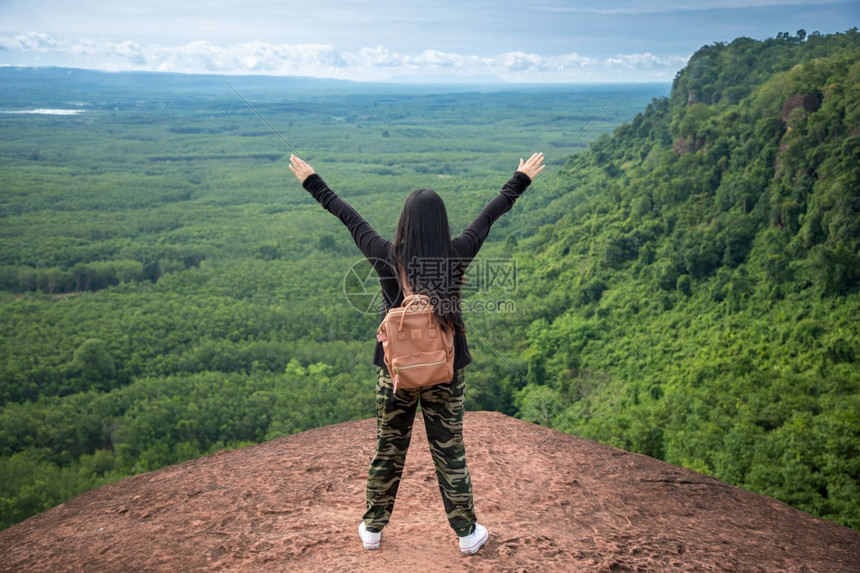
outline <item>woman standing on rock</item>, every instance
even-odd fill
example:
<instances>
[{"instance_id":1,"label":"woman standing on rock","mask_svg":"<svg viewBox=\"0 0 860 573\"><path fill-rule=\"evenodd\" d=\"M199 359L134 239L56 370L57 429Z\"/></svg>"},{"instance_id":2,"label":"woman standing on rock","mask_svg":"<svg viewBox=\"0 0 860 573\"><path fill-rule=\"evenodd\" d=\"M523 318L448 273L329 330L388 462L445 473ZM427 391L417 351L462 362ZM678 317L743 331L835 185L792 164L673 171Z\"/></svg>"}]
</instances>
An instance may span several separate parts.
<instances>
[{"instance_id":1,"label":"woman standing on rock","mask_svg":"<svg viewBox=\"0 0 860 573\"><path fill-rule=\"evenodd\" d=\"M417 189L406 198L398 221L393 242L382 237L345 201L330 188L307 162L291 155L290 170L318 202L347 226L359 248L378 274L383 297L384 312L403 303L404 293L398 277L404 276L412 292L428 295L434 303L434 310L441 326L454 332L454 377L450 382L425 388L394 390L393 381L385 366L382 342L376 345L373 361L377 368L377 448L368 473L366 498L367 508L359 528L359 534L365 549L378 549L382 530L389 522L403 470L417 406L421 404L429 444L448 521L458 536L460 549L465 554L475 554L488 540L488 530L478 523L474 510L470 475L466 462L462 433L465 389L464 367L471 362L461 313L459 293L465 270L477 254L495 221L510 208L535 177L545 169L543 153L535 153L526 161L520 160L517 171L460 236L451 239L445 206L438 194L428 189Z\"/></svg>"}]
</instances>

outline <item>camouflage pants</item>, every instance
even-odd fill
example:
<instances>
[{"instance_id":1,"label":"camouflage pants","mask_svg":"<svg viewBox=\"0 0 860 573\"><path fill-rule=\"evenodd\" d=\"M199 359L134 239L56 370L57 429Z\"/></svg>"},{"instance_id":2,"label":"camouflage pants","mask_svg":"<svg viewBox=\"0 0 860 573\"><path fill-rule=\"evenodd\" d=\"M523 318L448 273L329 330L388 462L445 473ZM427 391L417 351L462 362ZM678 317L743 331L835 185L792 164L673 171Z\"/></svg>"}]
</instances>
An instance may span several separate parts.
<instances>
[{"instance_id":1,"label":"camouflage pants","mask_svg":"<svg viewBox=\"0 0 860 573\"><path fill-rule=\"evenodd\" d=\"M394 394L392 380L383 368L378 368L376 393L377 401L377 448L368 473L367 488L367 510L363 517L365 526L381 530L389 521L394 505L410 442L414 418L419 402L423 414L428 440L445 509L449 523L459 536L468 535L476 522L473 502L471 480L465 457L465 449L462 437L465 380L462 369L456 371L453 382L420 389L400 389Z\"/></svg>"}]
</instances>

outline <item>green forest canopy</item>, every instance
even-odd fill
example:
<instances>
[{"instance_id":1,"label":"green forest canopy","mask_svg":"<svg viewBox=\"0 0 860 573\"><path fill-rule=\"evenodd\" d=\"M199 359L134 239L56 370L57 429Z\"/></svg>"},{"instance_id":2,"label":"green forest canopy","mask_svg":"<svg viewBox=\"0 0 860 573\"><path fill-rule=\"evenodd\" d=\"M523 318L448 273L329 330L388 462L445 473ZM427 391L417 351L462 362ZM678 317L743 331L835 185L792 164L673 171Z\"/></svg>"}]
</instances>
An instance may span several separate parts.
<instances>
[{"instance_id":1,"label":"green forest canopy","mask_svg":"<svg viewBox=\"0 0 860 573\"><path fill-rule=\"evenodd\" d=\"M3 114L0 147L5 182L0 199L0 303L3 315L0 353L0 522L6 526L100 484L214 451L373 414L373 376L368 345L374 338L377 316L361 302L363 286L347 279L367 276L348 234L300 188L289 172L282 143L219 78L162 74L106 74L76 70L0 68L0 99L15 109L83 109L78 115ZM450 201L453 227L462 227L507 179L525 148L560 153L624 86L491 88L380 86L283 78L233 78L233 83L384 233L390 235L405 190L431 184ZM580 139L580 149L600 133L610 132L669 86L635 86Z\"/></svg>"},{"instance_id":2,"label":"green forest canopy","mask_svg":"<svg viewBox=\"0 0 860 573\"><path fill-rule=\"evenodd\" d=\"M860 278L860 93L857 29L829 36L803 33L705 46L679 72L668 95L630 90L636 106L620 127L620 108L594 129L603 136L542 178L494 229L482 256L516 265L516 287L477 280L466 320L475 359L469 370L468 408L496 410L689 467L855 528L860 528L860 335L857 324ZM238 105L187 96L188 107L128 99L108 91L96 114L62 118L4 117L0 300L3 310L0 433L0 518L6 526L90 487L209 452L373 414L369 351L377 317L345 302L343 272L359 260L347 233L289 180L282 154L272 152L272 134ZM403 95L256 102L266 117L306 140L311 161L382 233L390 235L402 190L436 181L458 230L502 184L517 157L535 147L553 158L621 89L576 96L560 91L481 94ZM528 382L480 343L487 339Z\"/></svg>"}]
</instances>

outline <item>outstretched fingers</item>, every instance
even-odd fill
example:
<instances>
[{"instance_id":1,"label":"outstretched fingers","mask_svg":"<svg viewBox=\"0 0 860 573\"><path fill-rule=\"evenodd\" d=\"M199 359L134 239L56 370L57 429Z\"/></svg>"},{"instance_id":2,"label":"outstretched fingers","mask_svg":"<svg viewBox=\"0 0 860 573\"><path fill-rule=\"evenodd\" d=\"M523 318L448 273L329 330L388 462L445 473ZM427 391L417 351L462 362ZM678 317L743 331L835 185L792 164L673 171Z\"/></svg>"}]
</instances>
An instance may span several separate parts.
<instances>
[{"instance_id":1,"label":"outstretched fingers","mask_svg":"<svg viewBox=\"0 0 860 573\"><path fill-rule=\"evenodd\" d=\"M314 169L306 162L302 159L294 155L290 155L290 163L289 167L291 171L302 184L311 175L315 173Z\"/></svg>"},{"instance_id":2,"label":"outstretched fingers","mask_svg":"<svg viewBox=\"0 0 860 573\"><path fill-rule=\"evenodd\" d=\"M544 156L542 152L537 152L532 155L526 163L528 165L534 168L540 169L544 167L543 163L544 161Z\"/></svg>"},{"instance_id":3,"label":"outstretched fingers","mask_svg":"<svg viewBox=\"0 0 860 573\"><path fill-rule=\"evenodd\" d=\"M536 152L529 159L524 161L521 157L518 171L523 173L533 180L546 168L544 161L544 156L542 152Z\"/></svg>"}]
</instances>

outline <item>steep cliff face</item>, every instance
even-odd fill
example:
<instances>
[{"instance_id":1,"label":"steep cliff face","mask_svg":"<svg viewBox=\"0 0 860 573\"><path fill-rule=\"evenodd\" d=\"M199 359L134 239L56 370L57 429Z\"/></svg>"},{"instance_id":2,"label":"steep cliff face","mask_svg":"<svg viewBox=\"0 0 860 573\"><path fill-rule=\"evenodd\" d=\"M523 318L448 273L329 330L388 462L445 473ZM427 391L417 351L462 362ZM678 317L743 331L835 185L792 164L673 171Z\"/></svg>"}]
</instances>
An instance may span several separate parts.
<instances>
[{"instance_id":1,"label":"steep cliff face","mask_svg":"<svg viewBox=\"0 0 860 573\"><path fill-rule=\"evenodd\" d=\"M800 110L800 116L805 119L809 114L818 110L821 104L820 98L814 94L800 94L789 97L782 109L781 116L783 123L788 123L792 111L796 110Z\"/></svg>"},{"instance_id":2,"label":"steep cliff face","mask_svg":"<svg viewBox=\"0 0 860 573\"><path fill-rule=\"evenodd\" d=\"M0 571L350 571L367 570L576 571L699 570L852 572L860 560L860 533L807 515L772 499L759 496L687 470L494 413L475 412L466 415L465 436L479 519L490 529L490 541L476 556L461 557L453 534L447 526L422 423L418 421L391 524L384 530L380 551L364 551L355 533L364 504L364 481L375 438L374 419L328 426L240 450L222 452L95 489L0 533Z\"/></svg>"},{"instance_id":3,"label":"steep cliff face","mask_svg":"<svg viewBox=\"0 0 860 573\"><path fill-rule=\"evenodd\" d=\"M802 38L783 35L763 42L747 39L701 48L678 75L670 97L654 101L632 121L591 145L591 151L573 156L563 168L565 185L544 200L557 215L555 222L519 242L522 311L508 318L510 332L526 332L526 343L511 335L510 352L519 351L529 377L587 437L681 465L782 500L810 512L860 530L860 423L860 322L851 320L860 310L860 34L856 29L840 34ZM562 420L547 415L524 393L517 416L565 430Z\"/></svg>"}]
</instances>

